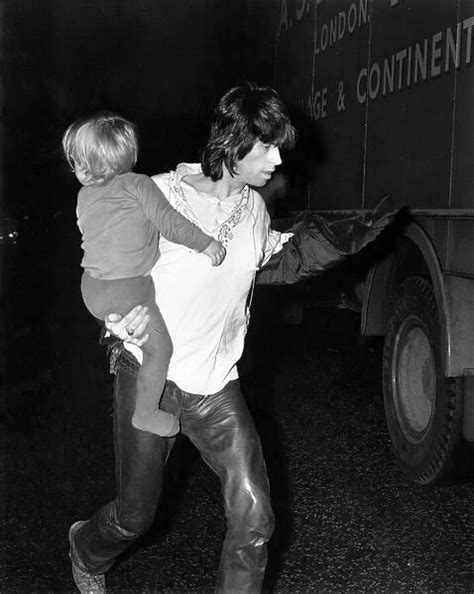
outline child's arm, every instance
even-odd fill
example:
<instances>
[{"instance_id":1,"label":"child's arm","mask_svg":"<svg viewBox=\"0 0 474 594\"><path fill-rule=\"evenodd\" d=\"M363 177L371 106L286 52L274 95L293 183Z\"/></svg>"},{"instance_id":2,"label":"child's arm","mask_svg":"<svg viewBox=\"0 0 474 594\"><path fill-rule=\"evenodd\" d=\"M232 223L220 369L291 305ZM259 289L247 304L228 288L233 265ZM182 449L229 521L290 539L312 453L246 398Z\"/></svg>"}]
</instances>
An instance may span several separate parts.
<instances>
[{"instance_id":1,"label":"child's arm","mask_svg":"<svg viewBox=\"0 0 474 594\"><path fill-rule=\"evenodd\" d=\"M173 208L162 192L152 180L145 176L140 176L138 192L145 215L158 229L163 236L170 241L184 245L189 248L206 254L211 260L214 266L219 265L225 256L225 249L220 243L204 232Z\"/></svg>"}]
</instances>

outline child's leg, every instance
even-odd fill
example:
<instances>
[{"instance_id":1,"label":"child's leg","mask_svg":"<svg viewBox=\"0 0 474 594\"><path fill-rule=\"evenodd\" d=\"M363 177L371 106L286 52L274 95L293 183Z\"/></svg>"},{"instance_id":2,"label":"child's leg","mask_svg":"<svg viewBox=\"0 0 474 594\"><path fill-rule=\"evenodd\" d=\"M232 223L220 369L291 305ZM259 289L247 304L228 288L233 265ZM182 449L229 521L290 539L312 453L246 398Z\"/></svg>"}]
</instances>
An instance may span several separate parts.
<instances>
[{"instance_id":1,"label":"child's leg","mask_svg":"<svg viewBox=\"0 0 474 594\"><path fill-rule=\"evenodd\" d=\"M143 354L143 361L137 379L137 395L136 406L132 421L133 426L139 429L167 437L175 435L179 432L179 422L174 416L159 409L159 404L166 381L169 363L172 352L172 344L164 321L154 299L150 299L146 304L150 318L146 331L149 335L147 342L142 346Z\"/></svg>"},{"instance_id":2,"label":"child's leg","mask_svg":"<svg viewBox=\"0 0 474 594\"><path fill-rule=\"evenodd\" d=\"M169 362L172 351L172 344L164 321L154 299L154 285L150 276L115 280L102 280L91 277L88 273L84 273L81 282L82 293L85 305L96 318L103 320L108 313L119 313L124 315L137 304L147 305L150 319L147 329L150 338L143 346L143 362L137 377L137 395L136 410L131 422L136 428L166 437L174 435L179 431L179 422L174 416L159 409L159 403L166 380Z\"/></svg>"}]
</instances>

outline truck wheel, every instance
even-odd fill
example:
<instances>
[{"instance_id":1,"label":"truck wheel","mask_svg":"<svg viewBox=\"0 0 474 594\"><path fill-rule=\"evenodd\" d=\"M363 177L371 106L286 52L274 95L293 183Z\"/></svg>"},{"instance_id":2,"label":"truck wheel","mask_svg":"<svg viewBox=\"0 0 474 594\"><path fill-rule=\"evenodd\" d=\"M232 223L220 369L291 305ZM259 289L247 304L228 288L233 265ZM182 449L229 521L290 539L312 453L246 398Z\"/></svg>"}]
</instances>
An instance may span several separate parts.
<instances>
[{"instance_id":1,"label":"truck wheel","mask_svg":"<svg viewBox=\"0 0 474 594\"><path fill-rule=\"evenodd\" d=\"M446 378L444 374L441 339L441 330L435 298L431 284L423 278L418 276L407 279L402 285L389 323L384 345L383 362L383 384L386 419L395 454L402 472L413 482L425 485L432 485L450 482L454 477L458 453L462 445L462 427L463 395L461 378Z\"/></svg>"}]
</instances>

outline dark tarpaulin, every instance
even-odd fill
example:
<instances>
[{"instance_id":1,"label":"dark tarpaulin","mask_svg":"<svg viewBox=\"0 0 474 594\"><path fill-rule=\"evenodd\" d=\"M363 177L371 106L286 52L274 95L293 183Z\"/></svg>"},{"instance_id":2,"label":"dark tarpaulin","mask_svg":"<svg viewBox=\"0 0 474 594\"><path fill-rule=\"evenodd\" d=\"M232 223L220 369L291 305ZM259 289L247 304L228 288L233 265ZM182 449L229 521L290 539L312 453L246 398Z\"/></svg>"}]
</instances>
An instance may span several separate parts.
<instances>
[{"instance_id":1,"label":"dark tarpaulin","mask_svg":"<svg viewBox=\"0 0 474 594\"><path fill-rule=\"evenodd\" d=\"M309 211L299 214L288 232L295 233L284 246L282 250L273 256L257 275L256 282L260 284L277 285L293 284L299 281L318 275L340 263L348 256L356 254L379 236L381 232L394 222L400 211L394 210L389 198L384 198L372 212L348 218L330 221L321 216Z\"/></svg>"}]
</instances>

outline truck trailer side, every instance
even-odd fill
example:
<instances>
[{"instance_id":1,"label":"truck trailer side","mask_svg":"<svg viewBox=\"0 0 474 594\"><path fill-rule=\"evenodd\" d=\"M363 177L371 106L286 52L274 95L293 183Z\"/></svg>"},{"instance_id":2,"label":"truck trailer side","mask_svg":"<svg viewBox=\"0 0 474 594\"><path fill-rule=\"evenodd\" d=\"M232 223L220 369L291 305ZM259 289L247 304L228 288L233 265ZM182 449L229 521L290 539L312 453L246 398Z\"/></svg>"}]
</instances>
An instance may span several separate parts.
<instances>
[{"instance_id":1,"label":"truck trailer side","mask_svg":"<svg viewBox=\"0 0 474 594\"><path fill-rule=\"evenodd\" d=\"M328 217L369 211L387 194L395 205L408 207L412 218L392 248L372 263L359 286L362 335L384 335L383 376L384 402L389 433L400 468L415 483L431 485L449 481L467 464L474 435L474 52L473 48L474 0L281 0L256 4L249 14L262 40L266 30L274 69L274 85L296 118L305 141L305 167L294 179L297 210L313 210Z\"/></svg>"}]
</instances>

